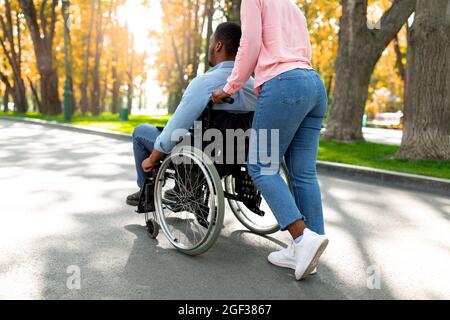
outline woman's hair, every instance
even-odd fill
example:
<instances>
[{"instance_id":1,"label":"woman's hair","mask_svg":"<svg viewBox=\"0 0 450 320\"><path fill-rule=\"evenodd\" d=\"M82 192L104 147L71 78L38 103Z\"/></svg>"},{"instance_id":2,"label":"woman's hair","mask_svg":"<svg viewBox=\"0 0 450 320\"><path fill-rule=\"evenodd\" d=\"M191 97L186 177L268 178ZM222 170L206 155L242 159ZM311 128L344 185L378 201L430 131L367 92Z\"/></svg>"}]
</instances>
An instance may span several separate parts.
<instances>
[{"instance_id":1,"label":"woman's hair","mask_svg":"<svg viewBox=\"0 0 450 320\"><path fill-rule=\"evenodd\" d=\"M225 47L225 51L227 55L234 57L237 55L240 44L240 41L242 34L241 26L236 23L232 22L227 22L220 24L217 28L215 32L215 39L218 43L219 41L223 43Z\"/></svg>"}]
</instances>

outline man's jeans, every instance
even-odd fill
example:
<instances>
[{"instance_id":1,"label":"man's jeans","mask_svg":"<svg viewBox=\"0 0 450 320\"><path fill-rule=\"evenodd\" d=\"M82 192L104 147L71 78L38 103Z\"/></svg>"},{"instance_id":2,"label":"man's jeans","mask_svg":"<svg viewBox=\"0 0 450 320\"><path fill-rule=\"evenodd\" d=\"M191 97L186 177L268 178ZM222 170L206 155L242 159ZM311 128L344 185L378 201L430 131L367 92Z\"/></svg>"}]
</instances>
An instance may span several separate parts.
<instances>
[{"instance_id":1,"label":"man's jeans","mask_svg":"<svg viewBox=\"0 0 450 320\"><path fill-rule=\"evenodd\" d=\"M140 189L144 185L145 179L145 173L142 168L142 162L147 158L148 158L153 150L155 141L160 134L160 130L153 126L144 124L136 127L133 133L133 148L135 160L136 169L137 173L137 183Z\"/></svg>"},{"instance_id":2,"label":"man's jeans","mask_svg":"<svg viewBox=\"0 0 450 320\"><path fill-rule=\"evenodd\" d=\"M282 74L265 83L261 89L253 122L253 132L250 144L250 162L248 166L250 175L272 210L282 230L286 230L289 225L296 221L303 219L310 229L320 234L324 234L324 225L320 187L317 179L316 166L322 121L327 112L327 95L322 79L314 70L296 69ZM284 156L295 192L293 198L287 185L279 174L279 169ZM260 159L265 156L274 152L272 148L278 148L278 157L269 166L276 169L271 174L267 173L268 164ZM279 141L272 144L270 130L279 129ZM264 130L268 130L269 139L261 144L258 138Z\"/></svg>"}]
</instances>

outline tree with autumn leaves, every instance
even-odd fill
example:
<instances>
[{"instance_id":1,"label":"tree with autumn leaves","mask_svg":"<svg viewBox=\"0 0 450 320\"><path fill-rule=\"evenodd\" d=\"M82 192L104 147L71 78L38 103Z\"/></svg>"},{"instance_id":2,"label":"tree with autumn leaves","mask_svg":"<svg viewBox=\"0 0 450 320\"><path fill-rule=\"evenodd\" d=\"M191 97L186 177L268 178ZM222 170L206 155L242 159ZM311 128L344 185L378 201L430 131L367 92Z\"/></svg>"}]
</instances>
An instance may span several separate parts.
<instances>
[{"instance_id":1,"label":"tree with autumn leaves","mask_svg":"<svg viewBox=\"0 0 450 320\"><path fill-rule=\"evenodd\" d=\"M343 141L354 141L362 138L362 117L364 113L371 115L379 112L404 110L405 132L398 157L413 159L450 159L450 81L449 0L314 0L295 0L307 17L313 48L313 66L323 76L330 100L330 111L325 138ZM207 49L215 25L225 20L240 21L240 0L165 0L160 2L163 13L161 30L148 35L158 43L159 49L151 65L147 65L148 52L138 53L135 49L133 36L126 23L120 22L119 9L127 0L80 0L75 3L80 12L72 14L77 22L70 28L71 58L75 111L96 114L106 111L117 112L124 106L130 109L134 97L143 95L142 84L149 68L157 69L157 79L167 95L169 112L174 112L183 93L190 81L200 73L208 70ZM25 112L32 109L48 115L61 113L62 80L64 76L63 33L63 17L59 0L0 0L0 90L4 107L12 100L16 111ZM151 0L138 0L146 6Z\"/></svg>"},{"instance_id":2,"label":"tree with autumn leaves","mask_svg":"<svg viewBox=\"0 0 450 320\"><path fill-rule=\"evenodd\" d=\"M311 1L297 0L298 5L303 11L308 20L313 48L313 66L324 78L330 99L330 111L325 138L334 140L351 141L362 139L362 118L364 113L369 112L400 110L405 103L405 134L398 157L413 159L450 159L450 141L449 64L450 44L448 40L450 17L450 1L444 0L433 1L419 0L371 0ZM163 52L161 60L169 62L172 58L176 63L167 63L171 69L177 64L179 80L162 72L162 85L180 93L196 70L192 71L191 63L186 63L182 69L176 62L179 58L179 51L185 47L174 39L167 45L162 44ZM173 30L172 36L178 34L182 40L186 38L175 31L176 26L185 27L182 17L176 16L175 12L186 12L195 2L197 10L202 2L206 6L208 1L181 0L177 1L165 1L165 11L168 16L167 30ZM216 1L215 10L219 11L217 20L239 20L240 0ZM422 54L420 59L415 57L426 49L424 44L428 45L430 55L435 56L436 60L431 60ZM380 12L371 13L370 9L376 5ZM383 100L383 89L391 95ZM431 37L435 42L426 41L425 34ZM415 40L416 35L422 36L421 42ZM179 96L171 103L176 104ZM203 18L207 10L203 10Z\"/></svg>"},{"instance_id":3,"label":"tree with autumn leaves","mask_svg":"<svg viewBox=\"0 0 450 320\"><path fill-rule=\"evenodd\" d=\"M132 98L143 94L138 82L146 77L146 52L140 53L136 52L133 37L127 26L119 21L118 10L125 2L124 0L82 0L72 1L73 5L68 8L70 16L70 38L72 50L70 52L70 68L73 72L74 111L85 114L89 113L97 115L105 111L117 112L124 106L131 108ZM34 110L46 115L56 115L62 112L61 104L63 88L64 70L64 13L61 0L0 0L0 93L3 97L4 109L12 99L16 112L26 112L30 110L30 100Z\"/></svg>"}]
</instances>

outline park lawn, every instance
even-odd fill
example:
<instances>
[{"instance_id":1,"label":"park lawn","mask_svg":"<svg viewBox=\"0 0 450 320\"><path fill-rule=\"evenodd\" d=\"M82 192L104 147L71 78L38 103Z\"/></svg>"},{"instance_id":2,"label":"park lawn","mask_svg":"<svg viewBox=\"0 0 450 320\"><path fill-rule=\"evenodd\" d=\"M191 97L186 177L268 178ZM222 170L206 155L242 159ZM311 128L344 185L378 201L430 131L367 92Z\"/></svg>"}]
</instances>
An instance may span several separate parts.
<instances>
[{"instance_id":1,"label":"park lawn","mask_svg":"<svg viewBox=\"0 0 450 320\"><path fill-rule=\"evenodd\" d=\"M450 179L450 161L413 161L394 159L393 158L399 147L395 146L367 142L361 141L353 143L344 143L332 141L322 140L319 149L319 160L347 164L393 171L441 178ZM100 128L123 133L132 133L134 128L140 124L146 123L158 126L164 126L172 115L162 116L129 116L129 121L125 122L119 121L119 115L105 113L98 116L83 116L75 114L71 124L96 128ZM21 114L9 112L9 113L0 112L0 116L6 116L25 117L44 120L63 122L63 115L55 116L43 116L37 113L33 113Z\"/></svg>"},{"instance_id":2,"label":"park lawn","mask_svg":"<svg viewBox=\"0 0 450 320\"><path fill-rule=\"evenodd\" d=\"M450 179L450 161L413 161L397 159L392 159L399 148L398 146L388 145L361 141L353 143L344 143L325 140L321 140L319 150L319 160L367 167L413 174L435 177L439 178Z\"/></svg>"}]
</instances>

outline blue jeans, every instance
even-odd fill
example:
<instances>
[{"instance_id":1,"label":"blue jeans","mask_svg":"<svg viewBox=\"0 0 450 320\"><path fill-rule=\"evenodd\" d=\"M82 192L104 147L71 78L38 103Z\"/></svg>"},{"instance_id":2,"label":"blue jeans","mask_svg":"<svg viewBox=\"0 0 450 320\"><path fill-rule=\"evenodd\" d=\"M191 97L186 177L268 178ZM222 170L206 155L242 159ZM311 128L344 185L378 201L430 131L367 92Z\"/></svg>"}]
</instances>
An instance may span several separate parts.
<instances>
[{"instance_id":1,"label":"blue jeans","mask_svg":"<svg viewBox=\"0 0 450 320\"><path fill-rule=\"evenodd\" d=\"M272 210L282 230L286 230L289 225L299 220L304 220L309 229L320 234L324 234L324 223L320 188L317 179L316 166L321 128L327 109L327 96L323 81L314 70L296 69L284 73L270 80L262 86L253 123L254 132L251 137L249 158L256 161L250 161L248 167L250 175ZM294 190L293 198L288 186L279 174L280 166L285 157ZM268 167L267 161L261 161L262 157L267 158L275 150L277 155L270 165L275 171L270 174L264 172ZM271 141L270 130L279 129L279 140ZM261 132L267 130L269 138L261 144Z\"/></svg>"},{"instance_id":2,"label":"blue jeans","mask_svg":"<svg viewBox=\"0 0 450 320\"><path fill-rule=\"evenodd\" d=\"M136 127L133 133L133 148L136 168L137 174L137 183L140 189L144 185L145 179L145 173L142 168L142 162L147 158L148 158L153 150L155 142L157 138L161 132L155 127L147 124L143 124Z\"/></svg>"}]
</instances>

